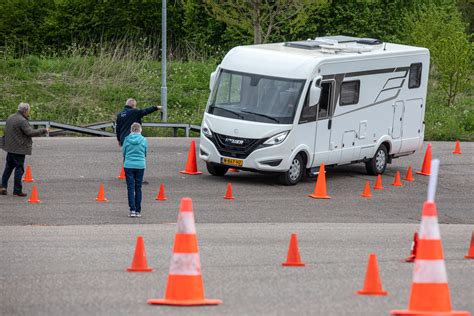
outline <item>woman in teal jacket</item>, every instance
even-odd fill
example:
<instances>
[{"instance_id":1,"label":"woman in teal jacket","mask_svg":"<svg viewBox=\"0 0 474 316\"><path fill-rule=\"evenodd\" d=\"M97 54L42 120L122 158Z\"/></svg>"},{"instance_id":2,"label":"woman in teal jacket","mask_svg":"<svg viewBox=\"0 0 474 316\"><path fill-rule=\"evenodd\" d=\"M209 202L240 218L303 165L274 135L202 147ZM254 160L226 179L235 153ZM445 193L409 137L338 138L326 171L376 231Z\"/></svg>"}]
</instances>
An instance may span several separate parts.
<instances>
[{"instance_id":1,"label":"woman in teal jacket","mask_svg":"<svg viewBox=\"0 0 474 316\"><path fill-rule=\"evenodd\" d=\"M124 159L124 166L128 195L128 199L130 211L129 217L141 217L141 212L142 188L142 184L144 173L146 166L146 158L148 146L146 138L141 135L142 127L139 123L133 123L131 127L131 132L124 140L122 148Z\"/></svg>"}]
</instances>

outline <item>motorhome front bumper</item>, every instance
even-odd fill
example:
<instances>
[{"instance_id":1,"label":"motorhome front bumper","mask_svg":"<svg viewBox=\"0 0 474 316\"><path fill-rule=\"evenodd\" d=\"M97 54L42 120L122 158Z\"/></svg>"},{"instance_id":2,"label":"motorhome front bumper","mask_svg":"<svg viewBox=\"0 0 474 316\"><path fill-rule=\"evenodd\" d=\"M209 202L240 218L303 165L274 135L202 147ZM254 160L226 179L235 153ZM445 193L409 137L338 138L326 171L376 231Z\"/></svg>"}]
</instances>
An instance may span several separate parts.
<instances>
[{"instance_id":1,"label":"motorhome front bumper","mask_svg":"<svg viewBox=\"0 0 474 316\"><path fill-rule=\"evenodd\" d=\"M239 167L246 169L261 171L276 172L289 170L291 150L282 150L283 144L263 148L262 144L267 139L244 141L239 149L237 146L223 146L222 137L218 138L214 132L211 139L202 135L200 141L199 156L203 161ZM286 157L283 153L287 153Z\"/></svg>"}]
</instances>

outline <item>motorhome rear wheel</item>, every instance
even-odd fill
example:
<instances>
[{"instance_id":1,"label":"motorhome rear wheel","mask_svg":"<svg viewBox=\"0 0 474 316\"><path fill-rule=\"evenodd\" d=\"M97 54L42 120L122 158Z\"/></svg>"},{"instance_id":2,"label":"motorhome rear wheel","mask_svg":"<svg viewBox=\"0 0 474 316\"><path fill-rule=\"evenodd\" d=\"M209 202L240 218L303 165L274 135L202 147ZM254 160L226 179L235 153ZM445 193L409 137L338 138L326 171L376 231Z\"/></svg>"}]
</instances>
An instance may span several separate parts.
<instances>
[{"instance_id":1,"label":"motorhome rear wheel","mask_svg":"<svg viewBox=\"0 0 474 316\"><path fill-rule=\"evenodd\" d=\"M382 174L385 170L388 160L388 152L386 147L383 143L377 150L373 158L366 162L366 167L367 173L371 175L375 175Z\"/></svg>"}]
</instances>

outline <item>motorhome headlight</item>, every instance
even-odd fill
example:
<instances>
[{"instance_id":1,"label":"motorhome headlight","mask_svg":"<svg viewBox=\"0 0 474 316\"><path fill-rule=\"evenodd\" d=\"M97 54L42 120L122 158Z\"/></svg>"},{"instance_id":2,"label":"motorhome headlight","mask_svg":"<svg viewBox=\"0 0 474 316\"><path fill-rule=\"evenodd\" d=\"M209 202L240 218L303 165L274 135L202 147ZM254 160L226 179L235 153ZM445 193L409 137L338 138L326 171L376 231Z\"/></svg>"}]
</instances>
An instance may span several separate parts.
<instances>
[{"instance_id":1,"label":"motorhome headlight","mask_svg":"<svg viewBox=\"0 0 474 316\"><path fill-rule=\"evenodd\" d=\"M204 135L209 138L212 138L212 133L210 129L205 125L204 124L201 130Z\"/></svg>"},{"instance_id":2,"label":"motorhome headlight","mask_svg":"<svg viewBox=\"0 0 474 316\"><path fill-rule=\"evenodd\" d=\"M279 133L270 138L262 144L265 146L271 146L281 144L286 138L289 133L289 131L286 131Z\"/></svg>"}]
</instances>

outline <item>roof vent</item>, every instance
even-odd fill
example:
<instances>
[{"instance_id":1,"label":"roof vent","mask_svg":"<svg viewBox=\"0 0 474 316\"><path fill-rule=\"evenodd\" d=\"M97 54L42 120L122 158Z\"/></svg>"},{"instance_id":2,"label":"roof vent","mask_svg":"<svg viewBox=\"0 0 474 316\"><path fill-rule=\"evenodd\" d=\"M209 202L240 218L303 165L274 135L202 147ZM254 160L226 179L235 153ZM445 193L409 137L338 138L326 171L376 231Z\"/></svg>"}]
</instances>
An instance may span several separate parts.
<instances>
[{"instance_id":1,"label":"roof vent","mask_svg":"<svg viewBox=\"0 0 474 316\"><path fill-rule=\"evenodd\" d=\"M307 41L287 42L284 45L284 46L302 49L313 50L318 49L320 48L319 43L320 45L320 42L312 40L307 40Z\"/></svg>"},{"instance_id":2,"label":"roof vent","mask_svg":"<svg viewBox=\"0 0 474 316\"><path fill-rule=\"evenodd\" d=\"M305 41L287 42L283 45L285 46L295 48L310 50L319 50L325 53L330 53L334 54L339 52L352 53L359 53L372 51L378 49L384 43L378 39L366 38L360 38L338 35L336 36L332 36L318 37L313 40L309 39Z\"/></svg>"},{"instance_id":3,"label":"roof vent","mask_svg":"<svg viewBox=\"0 0 474 316\"><path fill-rule=\"evenodd\" d=\"M369 45L379 45L383 43L383 42L378 39L366 38L361 38L357 40L356 43L360 44Z\"/></svg>"}]
</instances>

